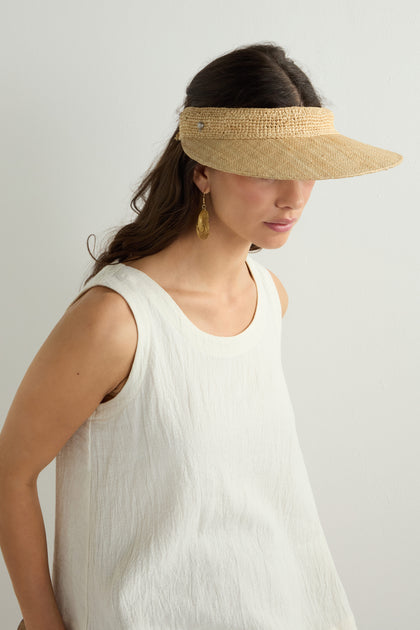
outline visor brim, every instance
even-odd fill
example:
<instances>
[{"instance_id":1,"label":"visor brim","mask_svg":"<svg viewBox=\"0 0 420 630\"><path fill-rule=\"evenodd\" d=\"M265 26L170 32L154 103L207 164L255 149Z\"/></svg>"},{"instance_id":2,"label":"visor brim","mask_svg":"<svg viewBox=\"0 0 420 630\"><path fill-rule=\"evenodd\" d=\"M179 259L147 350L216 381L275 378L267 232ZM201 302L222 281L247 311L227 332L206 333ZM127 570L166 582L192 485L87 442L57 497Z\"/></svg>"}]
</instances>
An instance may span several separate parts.
<instances>
[{"instance_id":1,"label":"visor brim","mask_svg":"<svg viewBox=\"0 0 420 630\"><path fill-rule=\"evenodd\" d=\"M358 176L389 169L402 162L403 156L397 153L355 140L340 133L306 137L272 138L223 139L213 138L181 138L182 148L187 155L199 163L222 171L245 176L280 179L312 180L333 179Z\"/></svg>"}]
</instances>

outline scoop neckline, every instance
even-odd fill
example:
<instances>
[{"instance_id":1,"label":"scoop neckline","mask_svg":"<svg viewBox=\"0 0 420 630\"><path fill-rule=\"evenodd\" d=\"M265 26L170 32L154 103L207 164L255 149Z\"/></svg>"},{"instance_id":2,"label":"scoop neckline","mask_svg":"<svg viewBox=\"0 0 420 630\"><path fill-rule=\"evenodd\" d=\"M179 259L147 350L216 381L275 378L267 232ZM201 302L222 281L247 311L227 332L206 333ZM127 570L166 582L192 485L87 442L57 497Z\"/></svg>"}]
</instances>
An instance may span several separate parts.
<instances>
[{"instance_id":1,"label":"scoop neckline","mask_svg":"<svg viewBox=\"0 0 420 630\"><path fill-rule=\"evenodd\" d=\"M257 295L257 300L253 317L247 327L239 333L235 335L227 336L215 335L202 330L191 320L167 291L162 286L143 271L134 267L127 265L123 262L119 263L124 269L128 269L129 273L140 274L141 277L161 300L157 304L163 308L168 316L173 315L170 321L174 322L186 334L203 343L209 348L228 350L245 346L256 338L257 334L261 328L261 322L263 315L263 292L259 274L256 265L248 256L245 262L256 287Z\"/></svg>"}]
</instances>

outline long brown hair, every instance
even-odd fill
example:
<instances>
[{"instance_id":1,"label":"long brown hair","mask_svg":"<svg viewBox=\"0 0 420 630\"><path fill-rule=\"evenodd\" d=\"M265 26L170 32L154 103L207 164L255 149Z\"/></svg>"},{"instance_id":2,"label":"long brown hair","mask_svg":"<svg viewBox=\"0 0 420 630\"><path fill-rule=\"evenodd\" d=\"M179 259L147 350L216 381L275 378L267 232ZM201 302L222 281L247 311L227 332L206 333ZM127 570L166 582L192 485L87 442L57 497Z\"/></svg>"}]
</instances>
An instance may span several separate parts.
<instances>
[{"instance_id":1,"label":"long brown hair","mask_svg":"<svg viewBox=\"0 0 420 630\"><path fill-rule=\"evenodd\" d=\"M185 154L180 143L174 139L179 127L173 133L159 158L151 165L135 191L130 203L137 216L133 221L117 229L97 260L89 250L89 236L87 240L88 251L95 261L93 268L85 283L105 266L114 263L138 259L156 253L170 245L180 234L191 229L196 222L201 208L201 194L193 179L193 171L197 163ZM187 86L185 100L178 113L186 106L206 107L274 107L303 106L322 107L321 97L315 90L306 74L287 56L283 48L271 43L261 43L237 48L215 59L198 72ZM251 244L249 251L261 251L261 247ZM140 200L144 204L139 207Z\"/></svg>"}]
</instances>

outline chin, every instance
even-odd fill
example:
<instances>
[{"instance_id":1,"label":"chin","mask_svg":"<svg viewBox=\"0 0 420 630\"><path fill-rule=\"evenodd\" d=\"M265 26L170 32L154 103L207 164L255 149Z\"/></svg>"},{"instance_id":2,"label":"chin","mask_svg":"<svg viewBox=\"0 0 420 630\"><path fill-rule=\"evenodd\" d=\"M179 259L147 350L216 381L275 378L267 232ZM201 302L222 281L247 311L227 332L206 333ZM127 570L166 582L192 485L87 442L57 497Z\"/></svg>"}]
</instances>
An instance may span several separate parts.
<instances>
[{"instance_id":1,"label":"chin","mask_svg":"<svg viewBox=\"0 0 420 630\"><path fill-rule=\"evenodd\" d=\"M267 245L263 246L263 249L278 249L285 245L286 243L286 241L283 242L279 244L275 244Z\"/></svg>"},{"instance_id":2,"label":"chin","mask_svg":"<svg viewBox=\"0 0 420 630\"><path fill-rule=\"evenodd\" d=\"M254 244L264 249L277 249L285 245L290 235L290 231L286 233L279 233L274 235L274 238L268 239L266 241L262 242L253 241Z\"/></svg>"}]
</instances>

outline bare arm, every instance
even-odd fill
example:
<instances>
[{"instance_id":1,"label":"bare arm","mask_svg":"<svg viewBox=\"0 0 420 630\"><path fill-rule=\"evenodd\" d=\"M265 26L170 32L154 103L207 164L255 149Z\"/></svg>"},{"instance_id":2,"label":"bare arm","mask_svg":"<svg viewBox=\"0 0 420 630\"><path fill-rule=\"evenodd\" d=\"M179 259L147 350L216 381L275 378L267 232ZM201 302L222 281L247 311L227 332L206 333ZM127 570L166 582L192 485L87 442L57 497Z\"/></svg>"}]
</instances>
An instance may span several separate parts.
<instances>
[{"instance_id":1,"label":"bare arm","mask_svg":"<svg viewBox=\"0 0 420 630\"><path fill-rule=\"evenodd\" d=\"M39 474L56 456L66 442L91 414L107 393L113 390L129 373L137 345L137 328L129 306L119 294L105 287L92 287L70 306L42 345L25 374L13 400L0 435L0 546L25 623L26 630L66 630L55 599L49 570L45 529L37 491L37 479Z\"/></svg>"}]
</instances>

